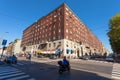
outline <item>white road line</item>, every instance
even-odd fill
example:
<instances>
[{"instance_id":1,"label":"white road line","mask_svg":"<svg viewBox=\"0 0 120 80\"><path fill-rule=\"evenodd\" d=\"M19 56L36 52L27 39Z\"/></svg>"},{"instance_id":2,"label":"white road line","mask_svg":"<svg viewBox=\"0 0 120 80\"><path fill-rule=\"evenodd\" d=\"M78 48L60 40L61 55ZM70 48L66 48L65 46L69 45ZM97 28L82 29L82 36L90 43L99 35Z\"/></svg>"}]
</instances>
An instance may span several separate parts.
<instances>
[{"instance_id":1,"label":"white road line","mask_svg":"<svg viewBox=\"0 0 120 80\"><path fill-rule=\"evenodd\" d=\"M13 78L7 79L5 80L17 80L30 77L29 75L25 75L17 77Z\"/></svg>"},{"instance_id":2,"label":"white road line","mask_svg":"<svg viewBox=\"0 0 120 80\"><path fill-rule=\"evenodd\" d=\"M112 76L113 79L117 79L120 80L120 77Z\"/></svg>"},{"instance_id":3,"label":"white road line","mask_svg":"<svg viewBox=\"0 0 120 80\"><path fill-rule=\"evenodd\" d=\"M12 70L3 70L1 71L0 69L0 73L12 72L13 71L17 71L19 70L14 70L10 69Z\"/></svg>"},{"instance_id":4,"label":"white road line","mask_svg":"<svg viewBox=\"0 0 120 80\"><path fill-rule=\"evenodd\" d=\"M11 74L16 73L22 72L20 71L13 71L15 72L11 72L7 73L9 72L4 73L0 73L0 76Z\"/></svg>"},{"instance_id":5,"label":"white road line","mask_svg":"<svg viewBox=\"0 0 120 80\"><path fill-rule=\"evenodd\" d=\"M21 75L26 73L21 72L23 73L20 73L14 74L3 76L1 76L0 79L2 79L15 76Z\"/></svg>"},{"instance_id":6,"label":"white road line","mask_svg":"<svg viewBox=\"0 0 120 80\"><path fill-rule=\"evenodd\" d=\"M112 78L115 79L116 79L120 80L120 64L116 64L116 62L113 66L112 74Z\"/></svg>"},{"instance_id":7,"label":"white road line","mask_svg":"<svg viewBox=\"0 0 120 80\"><path fill-rule=\"evenodd\" d=\"M30 77L30 76L23 72L13 67L9 67L11 66L7 67L1 67L0 70L0 80L15 80L24 79L25 77L25 80L30 79L31 80L35 80L35 79Z\"/></svg>"},{"instance_id":8,"label":"white road line","mask_svg":"<svg viewBox=\"0 0 120 80\"><path fill-rule=\"evenodd\" d=\"M12 68L10 69L15 69L15 68L8 66L10 67L1 67L0 70L3 69L7 69Z\"/></svg>"}]
</instances>

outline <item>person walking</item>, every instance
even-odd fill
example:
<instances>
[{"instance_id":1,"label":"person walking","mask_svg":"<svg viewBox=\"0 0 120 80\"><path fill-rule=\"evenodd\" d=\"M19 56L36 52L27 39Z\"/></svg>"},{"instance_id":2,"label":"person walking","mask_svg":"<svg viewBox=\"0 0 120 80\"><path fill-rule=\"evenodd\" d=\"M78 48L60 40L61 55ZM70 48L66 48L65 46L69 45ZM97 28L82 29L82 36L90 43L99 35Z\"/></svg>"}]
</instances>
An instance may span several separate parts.
<instances>
[{"instance_id":1,"label":"person walking","mask_svg":"<svg viewBox=\"0 0 120 80\"><path fill-rule=\"evenodd\" d=\"M28 57L29 61L31 61L31 54L29 52Z\"/></svg>"}]
</instances>

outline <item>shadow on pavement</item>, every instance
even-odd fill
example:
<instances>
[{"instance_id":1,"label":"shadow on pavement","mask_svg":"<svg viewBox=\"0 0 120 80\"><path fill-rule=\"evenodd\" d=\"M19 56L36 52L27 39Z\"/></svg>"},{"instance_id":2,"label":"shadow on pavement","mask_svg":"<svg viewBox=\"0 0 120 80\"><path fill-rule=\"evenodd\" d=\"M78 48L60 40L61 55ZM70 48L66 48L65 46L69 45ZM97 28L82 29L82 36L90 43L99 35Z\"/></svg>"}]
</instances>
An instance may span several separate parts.
<instances>
[{"instance_id":1,"label":"shadow on pavement","mask_svg":"<svg viewBox=\"0 0 120 80\"><path fill-rule=\"evenodd\" d=\"M78 70L71 69L71 71L69 72L64 72L63 74L59 74L58 72L58 68L59 68L57 65L57 61L54 62L55 65L48 63L50 62L46 63L35 62L31 61L32 62L28 61L22 60L20 61L29 62L30 62L30 64L18 67L18 68L28 74L32 77L36 79L37 80L112 80L112 79L101 76L94 73L87 72Z\"/></svg>"}]
</instances>

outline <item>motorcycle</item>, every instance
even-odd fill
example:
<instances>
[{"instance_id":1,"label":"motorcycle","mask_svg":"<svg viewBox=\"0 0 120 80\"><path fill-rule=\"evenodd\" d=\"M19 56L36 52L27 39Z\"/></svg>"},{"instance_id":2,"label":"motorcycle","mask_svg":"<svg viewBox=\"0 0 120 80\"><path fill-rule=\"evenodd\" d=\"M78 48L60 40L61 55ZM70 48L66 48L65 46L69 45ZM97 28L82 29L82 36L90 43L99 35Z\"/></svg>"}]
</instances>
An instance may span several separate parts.
<instances>
[{"instance_id":1,"label":"motorcycle","mask_svg":"<svg viewBox=\"0 0 120 80\"><path fill-rule=\"evenodd\" d=\"M58 69L59 74L61 74L66 71L70 72L68 71L70 71L70 67L69 63L66 65L64 65L62 61L58 61L59 67L59 71Z\"/></svg>"}]
</instances>

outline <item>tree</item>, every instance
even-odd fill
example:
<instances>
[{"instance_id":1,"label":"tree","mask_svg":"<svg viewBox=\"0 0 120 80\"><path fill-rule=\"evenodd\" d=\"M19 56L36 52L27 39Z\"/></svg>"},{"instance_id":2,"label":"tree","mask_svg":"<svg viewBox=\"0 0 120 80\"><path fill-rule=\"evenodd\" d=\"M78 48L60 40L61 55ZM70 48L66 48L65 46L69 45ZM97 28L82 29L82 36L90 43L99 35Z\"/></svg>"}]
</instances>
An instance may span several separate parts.
<instances>
[{"instance_id":1,"label":"tree","mask_svg":"<svg viewBox=\"0 0 120 80\"><path fill-rule=\"evenodd\" d=\"M116 54L117 52L117 55L120 55L120 14L118 14L114 16L110 19L109 24L109 30L108 35L110 39L109 39L112 49ZM120 56L119 57L120 59Z\"/></svg>"}]
</instances>

